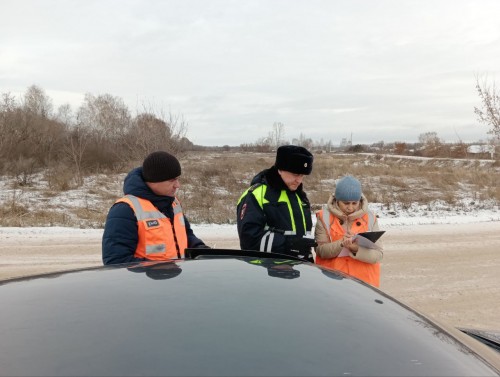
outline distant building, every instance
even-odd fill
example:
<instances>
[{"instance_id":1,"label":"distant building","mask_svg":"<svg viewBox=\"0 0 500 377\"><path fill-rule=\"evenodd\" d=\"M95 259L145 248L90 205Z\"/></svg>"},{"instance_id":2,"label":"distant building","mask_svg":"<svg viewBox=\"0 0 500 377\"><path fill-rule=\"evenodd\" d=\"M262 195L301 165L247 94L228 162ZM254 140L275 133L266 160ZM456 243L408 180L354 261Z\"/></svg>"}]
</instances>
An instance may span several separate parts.
<instances>
[{"instance_id":1,"label":"distant building","mask_svg":"<svg viewBox=\"0 0 500 377\"><path fill-rule=\"evenodd\" d=\"M478 157L484 157L488 156L489 158L493 159L495 154L495 147L492 145L486 145L482 144L484 145L471 145L467 147L467 153L470 155Z\"/></svg>"},{"instance_id":2,"label":"distant building","mask_svg":"<svg viewBox=\"0 0 500 377\"><path fill-rule=\"evenodd\" d=\"M352 140L353 139L349 140L346 138L342 138L340 145L341 148L346 147L348 147L352 146Z\"/></svg>"}]
</instances>

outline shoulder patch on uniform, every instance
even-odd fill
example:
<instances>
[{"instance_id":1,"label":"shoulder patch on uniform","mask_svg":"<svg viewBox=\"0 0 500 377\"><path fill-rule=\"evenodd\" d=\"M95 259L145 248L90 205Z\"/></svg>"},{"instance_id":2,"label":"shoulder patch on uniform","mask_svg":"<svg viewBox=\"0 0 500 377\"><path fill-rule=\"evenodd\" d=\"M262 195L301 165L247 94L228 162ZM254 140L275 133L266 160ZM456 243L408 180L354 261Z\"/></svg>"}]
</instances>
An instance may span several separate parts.
<instances>
[{"instance_id":1,"label":"shoulder patch on uniform","mask_svg":"<svg viewBox=\"0 0 500 377\"><path fill-rule=\"evenodd\" d=\"M247 207L247 203L244 203L241 210L240 215L240 220L243 220L243 218L246 212Z\"/></svg>"}]
</instances>

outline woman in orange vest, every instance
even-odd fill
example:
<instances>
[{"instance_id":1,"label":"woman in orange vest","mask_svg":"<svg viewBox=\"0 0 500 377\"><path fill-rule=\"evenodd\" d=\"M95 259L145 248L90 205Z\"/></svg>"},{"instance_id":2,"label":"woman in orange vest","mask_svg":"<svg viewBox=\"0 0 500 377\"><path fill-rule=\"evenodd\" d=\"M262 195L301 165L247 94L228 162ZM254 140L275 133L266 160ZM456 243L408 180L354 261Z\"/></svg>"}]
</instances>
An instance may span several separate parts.
<instances>
[{"instance_id":1,"label":"woman in orange vest","mask_svg":"<svg viewBox=\"0 0 500 377\"><path fill-rule=\"evenodd\" d=\"M345 176L337 182L335 193L331 195L326 205L316 213L317 219L315 230L315 238L318 245L315 249L316 253L316 263L329 268L339 270L377 287L380 285L380 262L383 256L382 246L379 240L370 248L360 246L352 236L362 232L379 230L377 219L373 212L368 210L368 201L362 193L360 181L351 176Z\"/></svg>"}]
</instances>

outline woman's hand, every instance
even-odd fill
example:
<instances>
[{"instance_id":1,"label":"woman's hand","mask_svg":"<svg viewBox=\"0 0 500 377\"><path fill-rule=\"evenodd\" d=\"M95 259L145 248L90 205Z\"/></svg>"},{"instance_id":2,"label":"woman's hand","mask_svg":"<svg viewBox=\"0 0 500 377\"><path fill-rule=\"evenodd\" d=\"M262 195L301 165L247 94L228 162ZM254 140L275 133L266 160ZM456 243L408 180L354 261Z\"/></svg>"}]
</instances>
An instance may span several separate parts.
<instances>
[{"instance_id":1,"label":"woman's hand","mask_svg":"<svg viewBox=\"0 0 500 377\"><path fill-rule=\"evenodd\" d=\"M354 254L356 254L359 249L359 247L356 241L352 240L353 235L352 235L348 233L348 234L345 235L342 240L342 246L347 248L348 249Z\"/></svg>"}]
</instances>

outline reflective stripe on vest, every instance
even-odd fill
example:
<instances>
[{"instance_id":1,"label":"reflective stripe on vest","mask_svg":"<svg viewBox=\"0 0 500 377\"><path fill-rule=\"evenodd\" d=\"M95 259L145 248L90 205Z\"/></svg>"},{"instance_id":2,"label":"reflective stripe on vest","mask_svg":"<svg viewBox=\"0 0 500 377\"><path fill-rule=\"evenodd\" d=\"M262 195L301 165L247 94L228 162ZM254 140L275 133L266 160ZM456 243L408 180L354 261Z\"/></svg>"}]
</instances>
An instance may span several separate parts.
<instances>
[{"instance_id":1,"label":"reflective stripe on vest","mask_svg":"<svg viewBox=\"0 0 500 377\"><path fill-rule=\"evenodd\" d=\"M265 204L271 203L265 197L267 190L267 185L263 184L256 187L253 186L245 191L239 199L238 205L250 191L254 196L262 210ZM296 235L296 225L290 200L287 194L286 190L281 190L278 202L285 203L287 204L292 225L292 230L280 230L280 232L286 236L291 235ZM271 252L274 239L275 232L267 223L264 229L266 231L261 240L259 251ZM307 235L306 219L303 208L303 203L298 195L295 193L302 216L303 227Z\"/></svg>"},{"instance_id":2,"label":"reflective stripe on vest","mask_svg":"<svg viewBox=\"0 0 500 377\"><path fill-rule=\"evenodd\" d=\"M155 207L150 201L132 195L128 195L116 202L125 202L132 208L137 219L138 231L138 242L134 256L138 258L145 258L151 260L164 260L180 258L184 257L184 251L187 246L187 236L184 217L181 206L176 197L172 204L174 216L172 225L171 220Z\"/></svg>"},{"instance_id":3,"label":"reflective stripe on vest","mask_svg":"<svg viewBox=\"0 0 500 377\"><path fill-rule=\"evenodd\" d=\"M380 283L380 263L371 264L360 261L349 256L330 258L322 258L316 255L316 264L340 271L364 281L374 286L378 287ZM341 239L346 232L340 223L339 219L333 216L325 204L317 214L317 221L322 221L325 226L325 229L331 242L337 241ZM351 228L356 227L355 233L359 233L372 230L375 222L375 215L370 211L360 218L362 221L359 226L354 222Z\"/></svg>"}]
</instances>

